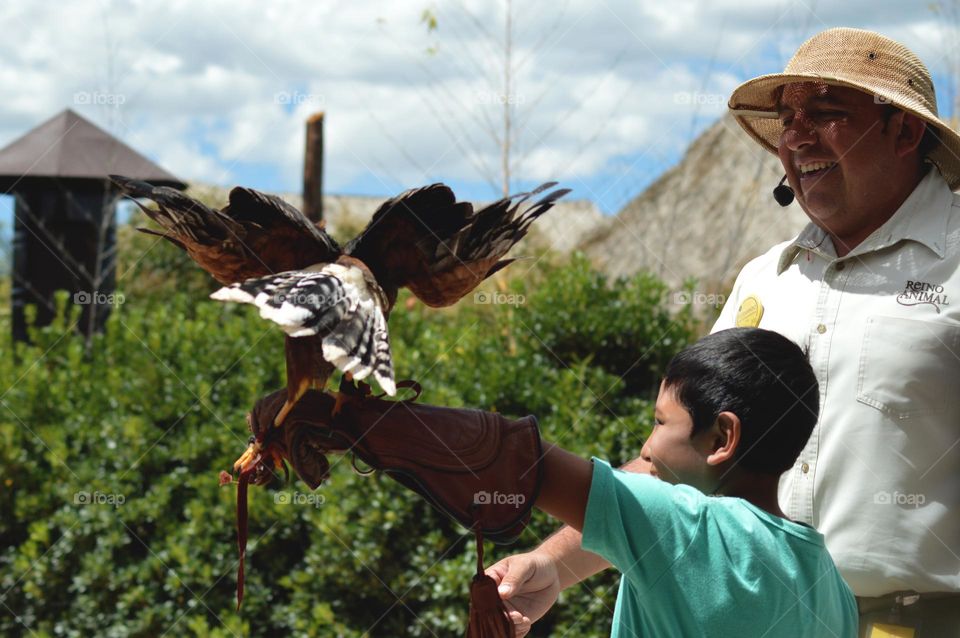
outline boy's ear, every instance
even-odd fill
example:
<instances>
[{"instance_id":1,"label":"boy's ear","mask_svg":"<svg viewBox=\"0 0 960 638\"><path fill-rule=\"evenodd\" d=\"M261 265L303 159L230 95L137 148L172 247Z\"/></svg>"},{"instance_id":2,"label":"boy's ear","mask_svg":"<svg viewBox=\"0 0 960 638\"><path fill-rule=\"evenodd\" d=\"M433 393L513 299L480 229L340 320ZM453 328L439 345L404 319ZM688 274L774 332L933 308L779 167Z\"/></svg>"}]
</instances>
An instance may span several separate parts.
<instances>
[{"instance_id":1,"label":"boy's ear","mask_svg":"<svg viewBox=\"0 0 960 638\"><path fill-rule=\"evenodd\" d=\"M741 422L738 416L733 412L725 411L719 414L712 430L714 439L711 447L711 451L706 458L707 464L716 466L733 459L741 438Z\"/></svg>"}]
</instances>

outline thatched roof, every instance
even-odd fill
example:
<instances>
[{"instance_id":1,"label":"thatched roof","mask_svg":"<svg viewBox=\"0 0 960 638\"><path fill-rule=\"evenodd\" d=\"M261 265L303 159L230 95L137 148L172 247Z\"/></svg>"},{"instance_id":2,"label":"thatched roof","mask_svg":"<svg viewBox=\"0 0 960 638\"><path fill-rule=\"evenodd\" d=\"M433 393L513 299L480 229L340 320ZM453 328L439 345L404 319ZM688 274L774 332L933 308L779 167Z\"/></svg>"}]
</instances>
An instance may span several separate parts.
<instances>
[{"instance_id":1,"label":"thatched roof","mask_svg":"<svg viewBox=\"0 0 960 638\"><path fill-rule=\"evenodd\" d=\"M770 195L783 173L779 160L750 140L730 116L724 116L693 142L678 165L668 171L628 204L615 216L606 218L580 246L598 267L613 275L628 275L644 270L654 272L676 287L688 277L698 278L708 288L726 288L744 263L779 242L793 237L809 221L797 203L782 209Z\"/></svg>"}]
</instances>

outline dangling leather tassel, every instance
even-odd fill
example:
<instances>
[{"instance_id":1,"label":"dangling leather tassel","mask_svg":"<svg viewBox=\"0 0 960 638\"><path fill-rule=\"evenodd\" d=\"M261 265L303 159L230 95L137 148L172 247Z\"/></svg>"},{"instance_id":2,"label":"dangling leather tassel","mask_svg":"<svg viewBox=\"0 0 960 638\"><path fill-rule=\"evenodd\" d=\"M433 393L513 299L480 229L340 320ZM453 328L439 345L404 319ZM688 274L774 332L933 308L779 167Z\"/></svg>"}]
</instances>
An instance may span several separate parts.
<instances>
[{"instance_id":1,"label":"dangling leather tassel","mask_svg":"<svg viewBox=\"0 0 960 638\"><path fill-rule=\"evenodd\" d=\"M477 549L477 572L472 580L470 588L470 598L469 621L466 638L511 638L515 636L513 625L507 615L507 611L499 595L496 582L484 573L483 562L483 540L478 523L475 530Z\"/></svg>"},{"instance_id":2,"label":"dangling leather tassel","mask_svg":"<svg viewBox=\"0 0 960 638\"><path fill-rule=\"evenodd\" d=\"M237 610L239 611L243 598L244 590L244 574L245 553L247 541L248 514L247 507L248 501L247 497L249 478L249 472L245 472L240 474L237 487L237 541L239 553L239 562L237 576Z\"/></svg>"}]
</instances>

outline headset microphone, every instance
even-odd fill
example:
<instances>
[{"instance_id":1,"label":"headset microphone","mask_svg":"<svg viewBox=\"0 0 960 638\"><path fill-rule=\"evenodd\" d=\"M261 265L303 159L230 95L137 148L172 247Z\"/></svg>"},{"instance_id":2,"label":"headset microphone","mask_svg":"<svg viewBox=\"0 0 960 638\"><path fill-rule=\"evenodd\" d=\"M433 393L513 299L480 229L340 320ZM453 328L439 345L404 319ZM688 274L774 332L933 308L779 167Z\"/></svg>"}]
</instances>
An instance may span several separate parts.
<instances>
[{"instance_id":1,"label":"headset microphone","mask_svg":"<svg viewBox=\"0 0 960 638\"><path fill-rule=\"evenodd\" d=\"M773 195L778 204L784 208L793 202L795 195L793 189L784 183L788 177L785 174L773 191Z\"/></svg>"}]
</instances>

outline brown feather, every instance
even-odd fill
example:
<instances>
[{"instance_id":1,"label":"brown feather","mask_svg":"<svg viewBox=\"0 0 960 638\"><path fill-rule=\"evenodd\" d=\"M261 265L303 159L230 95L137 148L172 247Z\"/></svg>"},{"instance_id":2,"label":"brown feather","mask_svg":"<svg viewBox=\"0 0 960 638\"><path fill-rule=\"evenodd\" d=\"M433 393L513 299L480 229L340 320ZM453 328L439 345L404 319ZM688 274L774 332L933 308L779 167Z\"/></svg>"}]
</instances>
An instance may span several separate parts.
<instances>
[{"instance_id":1,"label":"brown feather","mask_svg":"<svg viewBox=\"0 0 960 638\"><path fill-rule=\"evenodd\" d=\"M114 175L110 179L130 198L149 199L156 203L157 209L147 208L134 200L144 213L160 225L165 233L143 229L147 232L160 235L185 250L194 261L221 283L228 284L241 282L247 279L334 261L341 253L341 249L333 239L295 208L277 197L240 187L231 190L228 205L221 210L212 209L175 189L167 187L156 187L144 182Z\"/></svg>"},{"instance_id":2,"label":"brown feather","mask_svg":"<svg viewBox=\"0 0 960 638\"><path fill-rule=\"evenodd\" d=\"M405 286L427 305L435 307L450 306L473 290L486 278L511 262L500 260L526 233L530 224L569 191L560 189L548 192L521 213L520 208L528 199L553 187L555 183L547 183L534 190L499 200L476 212L468 202L455 202L452 191L441 183L409 191L383 204L362 234L345 248L345 252L365 262L386 291Z\"/></svg>"}]
</instances>

